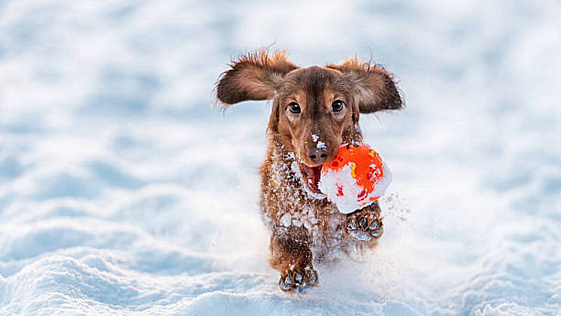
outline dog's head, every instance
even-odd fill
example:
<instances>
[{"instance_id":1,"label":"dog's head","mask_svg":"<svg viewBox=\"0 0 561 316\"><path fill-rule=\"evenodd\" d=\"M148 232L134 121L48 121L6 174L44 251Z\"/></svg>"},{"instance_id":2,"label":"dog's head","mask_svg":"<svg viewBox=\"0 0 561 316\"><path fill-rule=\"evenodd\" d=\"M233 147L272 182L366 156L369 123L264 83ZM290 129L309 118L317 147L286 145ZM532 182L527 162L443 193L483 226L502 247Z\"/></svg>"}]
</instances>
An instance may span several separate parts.
<instances>
[{"instance_id":1,"label":"dog's head","mask_svg":"<svg viewBox=\"0 0 561 316\"><path fill-rule=\"evenodd\" d=\"M402 101L391 75L380 66L360 61L354 57L338 65L329 65L325 67L316 67L300 68L288 60L283 51L276 51L270 56L264 51L242 57L232 64L230 69L223 74L216 87L217 99L226 106L248 100L273 100L273 107L269 123L269 131L280 140L287 150L296 154L304 180L313 192L319 192L317 185L322 164L331 161L336 155L340 146L356 139L360 133L357 128L360 113L372 113L380 111L401 109Z\"/></svg>"}]
</instances>

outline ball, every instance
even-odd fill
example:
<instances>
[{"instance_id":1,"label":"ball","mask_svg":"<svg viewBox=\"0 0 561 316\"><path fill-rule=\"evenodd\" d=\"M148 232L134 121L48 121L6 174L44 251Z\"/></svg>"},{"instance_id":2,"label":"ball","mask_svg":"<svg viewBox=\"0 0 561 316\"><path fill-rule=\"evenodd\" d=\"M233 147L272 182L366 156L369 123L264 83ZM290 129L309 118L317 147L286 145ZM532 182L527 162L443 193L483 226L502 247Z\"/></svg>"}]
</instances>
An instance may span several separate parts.
<instances>
[{"instance_id":1,"label":"ball","mask_svg":"<svg viewBox=\"0 0 561 316\"><path fill-rule=\"evenodd\" d=\"M377 152L365 144L360 143L356 144L350 144L341 146L337 155L330 163L323 165L318 186L321 192L324 193L331 202L335 203L341 213L348 214L365 207L371 204L382 196L389 185L392 177L391 172L382 160Z\"/></svg>"}]
</instances>

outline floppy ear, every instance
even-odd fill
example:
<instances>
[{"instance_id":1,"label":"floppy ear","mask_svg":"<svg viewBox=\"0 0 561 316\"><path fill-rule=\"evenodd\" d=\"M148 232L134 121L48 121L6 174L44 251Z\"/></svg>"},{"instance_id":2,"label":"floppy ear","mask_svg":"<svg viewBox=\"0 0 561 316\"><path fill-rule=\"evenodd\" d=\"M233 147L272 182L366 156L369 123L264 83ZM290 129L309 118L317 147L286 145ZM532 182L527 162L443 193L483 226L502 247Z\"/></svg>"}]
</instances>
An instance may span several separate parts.
<instances>
[{"instance_id":1,"label":"floppy ear","mask_svg":"<svg viewBox=\"0 0 561 316\"><path fill-rule=\"evenodd\" d=\"M384 110L397 110L403 108L403 104L398 90L392 76L381 66L360 61L355 55L340 65L328 65L327 68L335 69L340 71L354 84L355 90L355 99L358 104L360 113L372 113Z\"/></svg>"},{"instance_id":2,"label":"floppy ear","mask_svg":"<svg viewBox=\"0 0 561 316\"><path fill-rule=\"evenodd\" d=\"M288 60L284 51L275 51L270 57L265 50L263 50L243 56L238 61L233 63L230 69L222 74L216 86L216 98L226 106L248 100L260 100L273 99L276 87L283 79L284 75L298 67Z\"/></svg>"}]
</instances>

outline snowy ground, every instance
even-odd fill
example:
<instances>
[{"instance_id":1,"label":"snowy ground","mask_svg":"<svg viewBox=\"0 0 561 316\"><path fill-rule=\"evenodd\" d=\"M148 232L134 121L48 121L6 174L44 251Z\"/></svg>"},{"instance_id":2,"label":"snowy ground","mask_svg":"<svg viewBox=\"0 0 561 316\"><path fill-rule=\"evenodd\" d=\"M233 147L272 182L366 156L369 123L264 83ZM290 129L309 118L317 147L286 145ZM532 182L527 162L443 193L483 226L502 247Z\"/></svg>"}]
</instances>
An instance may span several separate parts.
<instances>
[{"instance_id":1,"label":"snowy ground","mask_svg":"<svg viewBox=\"0 0 561 316\"><path fill-rule=\"evenodd\" d=\"M561 63L561 3L540 1L352 2L325 2L143 1L18 1L0 1L0 314L49 315L53 314L200 315L449 315L561 315ZM270 107L260 102L241 104L223 114L211 108L213 83L231 58L243 52L275 43L274 47L287 49L296 63L308 65L340 61L354 54L382 63L400 79L408 107L402 113L361 118L367 141L388 161L395 177L383 202L386 230L379 246L363 263L347 262L331 270L320 269L320 286L303 297L285 295L277 289L278 274L267 266L267 233L258 215L258 170L265 153L265 127Z\"/></svg>"}]
</instances>

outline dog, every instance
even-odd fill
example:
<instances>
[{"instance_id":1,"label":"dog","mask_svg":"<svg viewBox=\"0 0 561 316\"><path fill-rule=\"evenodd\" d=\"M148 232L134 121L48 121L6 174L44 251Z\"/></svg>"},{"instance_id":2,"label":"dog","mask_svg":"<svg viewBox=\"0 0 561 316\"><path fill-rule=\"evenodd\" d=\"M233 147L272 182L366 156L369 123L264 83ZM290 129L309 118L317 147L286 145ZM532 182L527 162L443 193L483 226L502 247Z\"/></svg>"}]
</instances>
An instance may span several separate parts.
<instances>
[{"instance_id":1,"label":"dog","mask_svg":"<svg viewBox=\"0 0 561 316\"><path fill-rule=\"evenodd\" d=\"M284 51L276 51L270 54L265 49L239 57L219 78L215 90L217 100L225 107L247 100L272 100L272 108L267 129L268 137L268 146L266 158L261 170L261 207L264 220L270 231L270 265L280 272L279 287L285 292L300 293L317 285L319 280L314 264L335 262L351 252L374 247L383 232L381 210L377 202L350 214L342 214L318 189L321 167L336 156L341 145L360 142L363 138L359 124L359 114L402 109L403 105L401 96L392 75L379 65L361 61L355 56L339 64L330 64L324 67L315 66L302 68L289 61Z\"/></svg>"}]
</instances>

